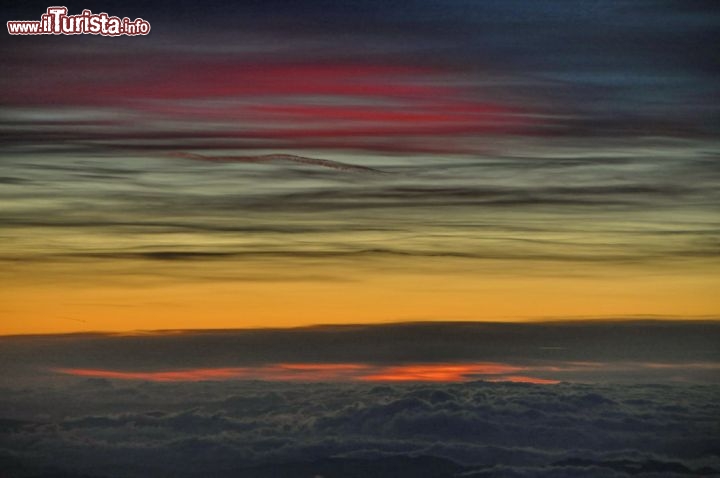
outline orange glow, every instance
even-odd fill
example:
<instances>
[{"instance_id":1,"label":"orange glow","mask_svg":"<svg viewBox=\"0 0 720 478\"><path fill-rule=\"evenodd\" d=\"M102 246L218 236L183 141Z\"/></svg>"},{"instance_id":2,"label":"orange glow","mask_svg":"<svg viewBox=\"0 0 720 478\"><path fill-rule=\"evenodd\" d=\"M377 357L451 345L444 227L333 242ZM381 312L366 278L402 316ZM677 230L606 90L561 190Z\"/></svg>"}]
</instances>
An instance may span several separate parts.
<instances>
[{"instance_id":1,"label":"orange glow","mask_svg":"<svg viewBox=\"0 0 720 478\"><path fill-rule=\"evenodd\" d=\"M364 381L416 381L449 382L467 380L479 375L491 375L509 373L523 370L519 367L494 363L484 363L480 364L439 364L407 365L386 367L376 373L360 377Z\"/></svg>"},{"instance_id":2,"label":"orange glow","mask_svg":"<svg viewBox=\"0 0 720 478\"><path fill-rule=\"evenodd\" d=\"M75 273L62 264L18 265L0 272L0 335L100 331L125 332L135 330L181 329L223 329L269 327L293 327L317 324L379 323L446 319L456 321L510 321L584 316L613 317L645 314L681 317L716 316L719 310L715 292L720 285L717 275L700 277L677 275L670 280L656 275L640 282L635 275L579 278L505 276L501 275L450 273L440 269L454 261L425 259L423 266L428 273L412 274L411 264L401 263L388 259L371 266L385 267L389 272L382 275L358 267L352 280L282 281L217 282L175 281L146 282L142 276L128 276L132 283L117 279L124 277L108 265L106 269L93 265L83 266L88 281L74 280ZM296 264L280 271L269 266L261 271L261 264L220 263L192 263L188 265L160 264L156 269L169 277L192 273L213 275L238 267L248 274L281 274L303 269ZM315 266L314 273L335 277L345 273L339 265ZM457 267L472 268L472 263L457 260ZM399 266L410 269L408 273L396 271ZM98 277L114 278L104 283Z\"/></svg>"},{"instance_id":3,"label":"orange glow","mask_svg":"<svg viewBox=\"0 0 720 478\"><path fill-rule=\"evenodd\" d=\"M276 364L251 367L203 368L169 371L152 371L146 372L124 371L116 371L97 369L55 369L56 372L71 375L98 378L133 380L142 380L158 382L235 380L240 379L276 381L345 381L354 379L357 373L369 370L370 366L359 364L309 364L295 363L293 364Z\"/></svg>"},{"instance_id":4,"label":"orange glow","mask_svg":"<svg viewBox=\"0 0 720 478\"><path fill-rule=\"evenodd\" d=\"M559 380L547 379L526 376L513 375L509 376L505 376L494 378L487 379L487 381L496 382L509 382L520 383L543 384L557 384L561 382Z\"/></svg>"},{"instance_id":5,"label":"orange glow","mask_svg":"<svg viewBox=\"0 0 720 478\"><path fill-rule=\"evenodd\" d=\"M345 363L337 364L314 364L294 363L292 364L280 364L276 366L284 369L298 371L345 371L364 370L368 368L368 366L360 364Z\"/></svg>"},{"instance_id":6,"label":"orange glow","mask_svg":"<svg viewBox=\"0 0 720 478\"><path fill-rule=\"evenodd\" d=\"M95 369L61 368L53 371L64 374L83 377L160 382L182 382L235 380L298 381L304 382L321 381L394 382L456 382L480 379L491 381L505 381L544 384L554 384L560 381L517 375L505 375L528 369L518 366L496 363L452 364L419 364L384 366L355 363L317 364L293 363L281 363L249 367L203 368L168 371L118 371Z\"/></svg>"},{"instance_id":7,"label":"orange glow","mask_svg":"<svg viewBox=\"0 0 720 478\"><path fill-rule=\"evenodd\" d=\"M55 369L56 372L65 374L85 377L130 380L140 380L160 382L196 381L237 379L246 378L250 378L249 369L243 368L215 368L213 369L197 369L173 371L142 372L115 371L96 369Z\"/></svg>"}]
</instances>

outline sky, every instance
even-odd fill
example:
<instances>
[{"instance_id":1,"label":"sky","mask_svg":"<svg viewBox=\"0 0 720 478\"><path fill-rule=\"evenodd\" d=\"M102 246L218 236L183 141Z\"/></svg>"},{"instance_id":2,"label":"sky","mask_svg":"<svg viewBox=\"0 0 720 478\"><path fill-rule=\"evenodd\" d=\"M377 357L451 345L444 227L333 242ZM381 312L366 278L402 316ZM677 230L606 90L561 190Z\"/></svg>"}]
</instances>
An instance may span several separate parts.
<instances>
[{"instance_id":1,"label":"sky","mask_svg":"<svg viewBox=\"0 0 720 478\"><path fill-rule=\"evenodd\" d=\"M79 1L64 4L72 15L85 10L149 22L150 34L134 36L0 34L0 474L1 478L268 477L360 478L543 477L659 477L720 476L720 299L720 117L717 50L720 16L715 1L689 0L381 0ZM50 5L33 0L0 7L2 22L40 19Z\"/></svg>"},{"instance_id":2,"label":"sky","mask_svg":"<svg viewBox=\"0 0 720 478\"><path fill-rule=\"evenodd\" d=\"M148 36L110 37L87 35L4 36L0 48L0 222L3 246L0 256L0 334L301 326L310 324L461 320L517 321L597 317L715 318L718 314L718 111L717 62L710 45L717 43L718 14L711 2L663 1L514 2L510 1L296 2L284 1L185 3L110 2L66 5L72 15L85 9L147 20L153 28ZM4 20L39 19L48 5L26 1L3 9Z\"/></svg>"}]
</instances>

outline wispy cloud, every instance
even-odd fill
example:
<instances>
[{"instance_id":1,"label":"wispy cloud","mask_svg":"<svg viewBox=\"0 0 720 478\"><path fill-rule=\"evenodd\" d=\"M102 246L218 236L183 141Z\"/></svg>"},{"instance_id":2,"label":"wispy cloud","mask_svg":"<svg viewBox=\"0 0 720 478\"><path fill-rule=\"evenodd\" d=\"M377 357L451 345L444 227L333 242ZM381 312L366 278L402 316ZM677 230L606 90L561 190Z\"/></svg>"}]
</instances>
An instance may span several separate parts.
<instances>
[{"instance_id":1,"label":"wispy cloud","mask_svg":"<svg viewBox=\"0 0 720 478\"><path fill-rule=\"evenodd\" d=\"M148 18L154 33L143 38L74 38L58 44L55 38L8 37L0 49L5 74L0 79L0 220L4 245L0 259L3 301L33 324L48 315L36 308L52 299L24 296L27 284L84 287L88 293L104 283L230 285L278 281L369 284L402 270L392 281L429 298L415 282L443 273L457 290L437 311L468 303L464 318L482 318L488 308L478 292L494 279L516 279L514 295L524 294L529 276L590 278L575 300L595 309L609 303L610 313L715 314L717 307L704 292L716 288L720 198L717 136L716 61L708 45L716 44L718 16L709 4L668 1L655 4L601 1L579 7L561 2L410 2L395 6L373 0L348 4L307 1L300 7L281 1L181 8L130 2L111 14ZM544 282L556 291L535 306L538 315L565 313L566 283ZM8 18L37 18L47 6L12 5ZM381 318L387 321L417 315L398 311ZM363 301L378 305L402 301Z\"/></svg>"},{"instance_id":2,"label":"wispy cloud","mask_svg":"<svg viewBox=\"0 0 720 478\"><path fill-rule=\"evenodd\" d=\"M284 162L323 167L341 171L368 172L380 173L380 170L364 166L355 165L333 160L313 158L286 154L280 154L256 156L209 156L190 153L174 152L168 154L168 156L202 161L221 162L256 163L275 162Z\"/></svg>"}]
</instances>

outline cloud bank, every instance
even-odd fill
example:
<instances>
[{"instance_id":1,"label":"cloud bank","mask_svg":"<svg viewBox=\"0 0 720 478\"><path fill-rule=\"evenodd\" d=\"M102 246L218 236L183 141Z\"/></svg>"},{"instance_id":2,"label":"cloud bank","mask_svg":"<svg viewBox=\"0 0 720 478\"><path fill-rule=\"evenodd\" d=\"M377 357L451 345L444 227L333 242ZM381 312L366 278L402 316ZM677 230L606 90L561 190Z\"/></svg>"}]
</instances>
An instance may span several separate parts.
<instances>
[{"instance_id":1,"label":"cloud bank","mask_svg":"<svg viewBox=\"0 0 720 478\"><path fill-rule=\"evenodd\" d=\"M185 477L216 476L278 477L307 476L453 477L468 476L648 476L714 476L720 473L718 457L718 389L716 385L538 385L477 382L449 385L421 384L295 384L243 381L168 384L91 379L21 390L3 389L0 401L14 416L0 421L0 464L11 477L88 476L92 477L171 476Z\"/></svg>"},{"instance_id":2,"label":"cloud bank","mask_svg":"<svg viewBox=\"0 0 720 478\"><path fill-rule=\"evenodd\" d=\"M720 379L720 356L716 345L720 334L720 324L714 321L593 320L589 321L523 323L409 323L378 325L321 326L285 329L166 331L113 334L99 333L1 337L0 360L5 366L3 381L7 385L72 376L152 381L244 380L371 382L501 380L548 382L717 383Z\"/></svg>"}]
</instances>

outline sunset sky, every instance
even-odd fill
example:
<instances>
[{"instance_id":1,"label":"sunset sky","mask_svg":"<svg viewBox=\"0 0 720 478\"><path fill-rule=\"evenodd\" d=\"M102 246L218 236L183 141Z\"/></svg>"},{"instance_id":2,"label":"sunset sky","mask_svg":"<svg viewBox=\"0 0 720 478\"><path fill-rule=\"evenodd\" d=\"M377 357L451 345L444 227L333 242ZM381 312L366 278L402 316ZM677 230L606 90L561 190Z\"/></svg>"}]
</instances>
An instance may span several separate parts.
<instances>
[{"instance_id":1,"label":"sunset sky","mask_svg":"<svg viewBox=\"0 0 720 478\"><path fill-rule=\"evenodd\" d=\"M62 4L72 16L84 11L146 21L152 28L146 36L0 34L0 478L359 478L560 477L617 478L720 476L720 63L720 11L717 0L76 0ZM39 20L53 4L34 0L3 3L0 23Z\"/></svg>"},{"instance_id":2,"label":"sunset sky","mask_svg":"<svg viewBox=\"0 0 720 478\"><path fill-rule=\"evenodd\" d=\"M153 26L150 36L107 38L91 36L4 36L1 46L0 115L1 334L291 326L332 323L465 320L521 321L552 318L625 317L714 318L720 313L718 264L719 196L717 64L707 46L717 41L717 13L708 13L701 2L481 2L269 2L173 3L173 9L141 1L102 4L111 15L145 18ZM6 20L38 19L47 6L24 2L4 11ZM70 15L101 5L67 5Z\"/></svg>"}]
</instances>

